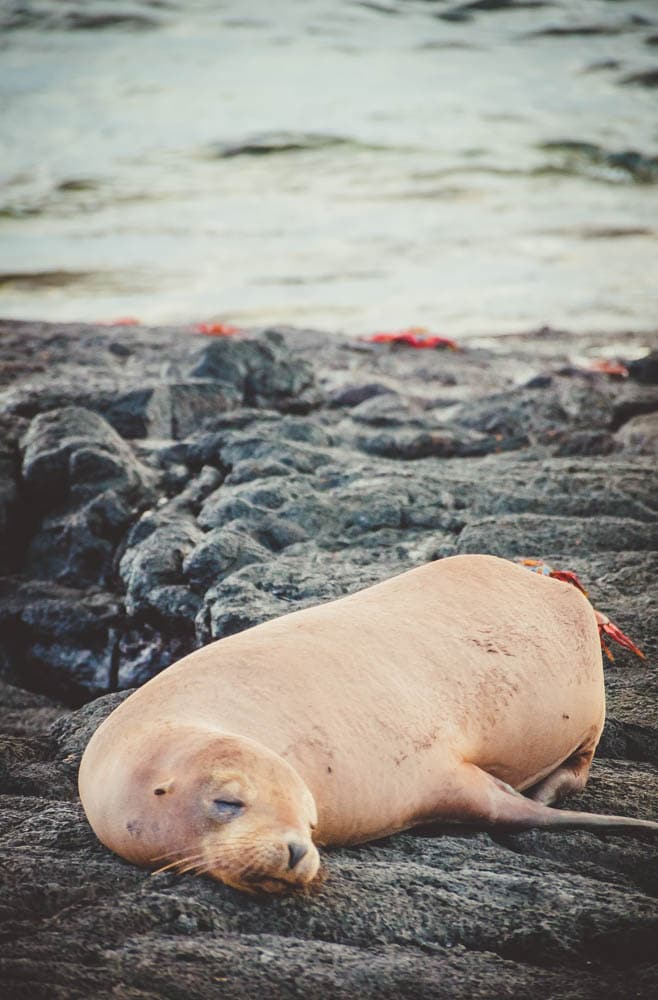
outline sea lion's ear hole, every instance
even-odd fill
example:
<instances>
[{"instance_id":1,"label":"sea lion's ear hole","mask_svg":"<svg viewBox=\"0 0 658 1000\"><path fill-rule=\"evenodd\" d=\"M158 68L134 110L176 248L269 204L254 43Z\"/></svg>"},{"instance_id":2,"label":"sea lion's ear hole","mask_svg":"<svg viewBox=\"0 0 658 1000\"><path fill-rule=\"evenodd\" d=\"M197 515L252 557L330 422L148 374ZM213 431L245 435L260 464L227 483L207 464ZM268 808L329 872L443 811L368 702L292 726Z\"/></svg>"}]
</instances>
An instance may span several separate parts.
<instances>
[{"instance_id":1,"label":"sea lion's ear hole","mask_svg":"<svg viewBox=\"0 0 658 1000\"><path fill-rule=\"evenodd\" d=\"M174 784L174 780L170 779L160 783L156 786L154 790L154 794L160 796L165 794L171 791Z\"/></svg>"},{"instance_id":2,"label":"sea lion's ear hole","mask_svg":"<svg viewBox=\"0 0 658 1000\"><path fill-rule=\"evenodd\" d=\"M234 818L244 811L245 805L241 800L227 797L214 799L212 803L212 811L214 818L224 821L228 821Z\"/></svg>"}]
</instances>

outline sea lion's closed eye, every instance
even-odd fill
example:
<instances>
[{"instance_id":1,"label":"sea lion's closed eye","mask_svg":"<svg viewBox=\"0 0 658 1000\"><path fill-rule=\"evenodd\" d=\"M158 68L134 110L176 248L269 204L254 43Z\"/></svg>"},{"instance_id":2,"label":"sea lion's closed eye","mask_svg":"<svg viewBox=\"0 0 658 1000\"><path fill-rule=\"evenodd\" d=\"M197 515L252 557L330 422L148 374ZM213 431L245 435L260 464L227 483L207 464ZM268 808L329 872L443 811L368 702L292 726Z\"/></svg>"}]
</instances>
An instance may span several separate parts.
<instances>
[{"instance_id":1,"label":"sea lion's closed eye","mask_svg":"<svg viewBox=\"0 0 658 1000\"><path fill-rule=\"evenodd\" d=\"M234 818L244 811L245 805L243 802L237 799L221 798L213 799L212 808L214 817L226 821Z\"/></svg>"}]
</instances>

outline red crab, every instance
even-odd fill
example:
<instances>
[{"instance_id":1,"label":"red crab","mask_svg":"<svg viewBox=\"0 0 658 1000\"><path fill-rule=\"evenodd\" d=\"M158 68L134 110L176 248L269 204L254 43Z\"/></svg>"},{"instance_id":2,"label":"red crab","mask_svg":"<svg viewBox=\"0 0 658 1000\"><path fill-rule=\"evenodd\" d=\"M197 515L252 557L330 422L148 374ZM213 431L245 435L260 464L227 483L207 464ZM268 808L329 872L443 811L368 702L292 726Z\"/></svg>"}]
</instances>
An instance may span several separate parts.
<instances>
[{"instance_id":1,"label":"red crab","mask_svg":"<svg viewBox=\"0 0 658 1000\"><path fill-rule=\"evenodd\" d=\"M410 347L420 349L427 349L446 348L452 350L461 350L456 341L436 335L429 334L424 327L411 327L404 330L393 332L379 332L364 338L365 342L376 343L393 343L404 344Z\"/></svg>"},{"instance_id":2,"label":"red crab","mask_svg":"<svg viewBox=\"0 0 658 1000\"><path fill-rule=\"evenodd\" d=\"M609 641L612 640L644 660L646 655L605 615L594 609L597 622L602 649L608 659L612 661L614 657L609 647ZM570 583L575 586L587 597L588 593L576 574L571 571L565 571L555 570L540 559L520 559L520 563L535 572Z\"/></svg>"},{"instance_id":3,"label":"red crab","mask_svg":"<svg viewBox=\"0 0 658 1000\"><path fill-rule=\"evenodd\" d=\"M207 335L216 336L231 336L240 332L240 328L226 323L197 323L194 328L197 332Z\"/></svg>"},{"instance_id":4,"label":"red crab","mask_svg":"<svg viewBox=\"0 0 658 1000\"><path fill-rule=\"evenodd\" d=\"M541 560L535 559L521 559L521 564L529 568L533 571L566 582L570 583L575 586L586 596L588 596L588 592L576 574L571 571L563 571L555 570Z\"/></svg>"},{"instance_id":5,"label":"red crab","mask_svg":"<svg viewBox=\"0 0 658 1000\"><path fill-rule=\"evenodd\" d=\"M612 640L629 650L642 659L646 658L644 653L606 616L594 609L598 625L602 648L608 659L613 662L614 658L607 641Z\"/></svg>"},{"instance_id":6,"label":"red crab","mask_svg":"<svg viewBox=\"0 0 658 1000\"><path fill-rule=\"evenodd\" d=\"M588 365L589 370L621 378L626 378L630 375L627 367L619 362L612 361L612 360L603 359L593 361Z\"/></svg>"},{"instance_id":7,"label":"red crab","mask_svg":"<svg viewBox=\"0 0 658 1000\"><path fill-rule=\"evenodd\" d=\"M119 317L114 319L100 322L100 325L110 326L113 327L124 326L124 327L141 325L141 321L135 317L129 316L125 316L123 317Z\"/></svg>"}]
</instances>

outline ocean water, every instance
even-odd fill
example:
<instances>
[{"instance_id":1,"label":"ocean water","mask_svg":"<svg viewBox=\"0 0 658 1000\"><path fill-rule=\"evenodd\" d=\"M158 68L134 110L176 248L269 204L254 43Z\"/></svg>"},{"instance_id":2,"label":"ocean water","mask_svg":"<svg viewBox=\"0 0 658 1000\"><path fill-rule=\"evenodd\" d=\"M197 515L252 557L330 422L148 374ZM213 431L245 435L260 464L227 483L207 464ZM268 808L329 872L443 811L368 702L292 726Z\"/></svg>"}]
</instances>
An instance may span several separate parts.
<instances>
[{"instance_id":1,"label":"ocean water","mask_svg":"<svg viewBox=\"0 0 658 1000\"><path fill-rule=\"evenodd\" d=\"M527 329L544 323L576 330L656 330L658 318L658 0L555 0L551 3L441 0L154 0L70 2L66 0L0 0L0 316L55 320L107 320L130 314L147 323L223 320L245 325L280 322L359 334L416 325L461 338Z\"/></svg>"}]
</instances>

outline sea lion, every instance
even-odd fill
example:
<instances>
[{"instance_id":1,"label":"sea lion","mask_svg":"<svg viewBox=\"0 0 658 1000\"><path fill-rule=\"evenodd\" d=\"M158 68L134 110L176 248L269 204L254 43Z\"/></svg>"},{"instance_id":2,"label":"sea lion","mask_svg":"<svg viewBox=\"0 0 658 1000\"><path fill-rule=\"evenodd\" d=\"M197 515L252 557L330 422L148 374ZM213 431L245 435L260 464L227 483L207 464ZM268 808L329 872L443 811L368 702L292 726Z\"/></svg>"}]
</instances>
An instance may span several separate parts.
<instances>
[{"instance_id":1,"label":"sea lion","mask_svg":"<svg viewBox=\"0 0 658 1000\"><path fill-rule=\"evenodd\" d=\"M508 827L658 829L656 822L551 809L550 804L567 792L583 788L603 725L605 708L601 649L594 610L577 588L492 556L464 555L436 561L339 600L286 615L195 651L145 684L107 718L89 741L80 766L79 792L90 823L101 841L121 856L138 864L204 872L240 890L278 892L309 885L319 872L318 846L356 844L419 825L452 823Z\"/></svg>"}]
</instances>

